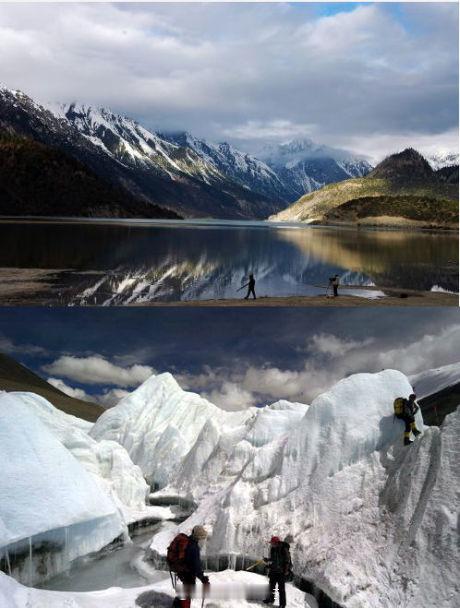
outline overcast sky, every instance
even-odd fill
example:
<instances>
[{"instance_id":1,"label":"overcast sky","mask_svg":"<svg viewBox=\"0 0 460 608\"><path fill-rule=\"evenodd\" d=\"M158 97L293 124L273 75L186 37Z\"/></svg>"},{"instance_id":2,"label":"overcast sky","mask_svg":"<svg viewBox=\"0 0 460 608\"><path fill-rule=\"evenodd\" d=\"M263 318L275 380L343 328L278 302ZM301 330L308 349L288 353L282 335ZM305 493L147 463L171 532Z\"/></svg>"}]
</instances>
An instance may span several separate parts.
<instances>
[{"instance_id":1,"label":"overcast sky","mask_svg":"<svg viewBox=\"0 0 460 608\"><path fill-rule=\"evenodd\" d=\"M214 141L227 140L244 150L254 152L268 142L279 142L306 136L318 142L353 150L376 159L411 144L426 154L436 150L458 151L458 5L454 3L421 4L415 3L389 4L74 4L48 4L0 4L0 82L46 101L78 101L107 106L133 117L149 128L162 130L183 129Z\"/></svg>"},{"instance_id":2,"label":"overcast sky","mask_svg":"<svg viewBox=\"0 0 460 608\"><path fill-rule=\"evenodd\" d=\"M459 361L460 322L457 308L379 308L321 309L243 309L82 309L74 308L49 310L36 308L4 309L0 316L0 351L9 354L69 394L111 405L153 374L171 371L183 388L198 392L223 408L231 410L271 403L281 398L308 403L317 395L345 376L355 372L376 371L390 367L411 374Z\"/></svg>"}]
</instances>

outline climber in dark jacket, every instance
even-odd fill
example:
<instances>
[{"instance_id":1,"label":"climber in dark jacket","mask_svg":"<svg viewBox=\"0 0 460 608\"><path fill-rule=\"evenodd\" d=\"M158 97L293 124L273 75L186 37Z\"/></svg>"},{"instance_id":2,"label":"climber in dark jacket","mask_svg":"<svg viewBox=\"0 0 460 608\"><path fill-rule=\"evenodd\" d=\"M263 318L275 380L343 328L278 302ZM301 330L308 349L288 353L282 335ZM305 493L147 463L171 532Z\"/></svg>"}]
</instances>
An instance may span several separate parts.
<instances>
[{"instance_id":1,"label":"climber in dark jacket","mask_svg":"<svg viewBox=\"0 0 460 608\"><path fill-rule=\"evenodd\" d=\"M273 536L270 541L270 557L266 561L269 571L269 586L270 590L269 595L264 602L266 604L273 604L275 595L276 586L278 585L280 608L286 608L286 594L285 583L291 572L292 564L290 553L290 546L288 542L282 542L279 537Z\"/></svg>"},{"instance_id":2,"label":"climber in dark jacket","mask_svg":"<svg viewBox=\"0 0 460 608\"><path fill-rule=\"evenodd\" d=\"M184 590L186 595L186 599L180 599L176 597L172 606L175 608L190 608L191 604L191 597L193 593L197 578L202 582L203 586L209 587L209 578L204 574L201 562L200 547L207 538L207 531L200 525L194 527L190 536L185 552L185 571L176 574L184 586Z\"/></svg>"}]
</instances>

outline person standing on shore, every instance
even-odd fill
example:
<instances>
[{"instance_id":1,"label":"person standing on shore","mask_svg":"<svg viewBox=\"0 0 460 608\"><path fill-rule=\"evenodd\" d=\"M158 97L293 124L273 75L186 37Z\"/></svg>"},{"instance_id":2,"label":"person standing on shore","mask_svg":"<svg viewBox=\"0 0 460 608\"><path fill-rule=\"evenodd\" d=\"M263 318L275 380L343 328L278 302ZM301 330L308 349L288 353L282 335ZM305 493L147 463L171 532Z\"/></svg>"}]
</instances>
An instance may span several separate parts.
<instances>
[{"instance_id":1,"label":"person standing on shore","mask_svg":"<svg viewBox=\"0 0 460 608\"><path fill-rule=\"evenodd\" d=\"M340 280L338 274L336 274L331 280L331 284L333 288L333 295L334 297L338 297L338 289Z\"/></svg>"}]
</instances>

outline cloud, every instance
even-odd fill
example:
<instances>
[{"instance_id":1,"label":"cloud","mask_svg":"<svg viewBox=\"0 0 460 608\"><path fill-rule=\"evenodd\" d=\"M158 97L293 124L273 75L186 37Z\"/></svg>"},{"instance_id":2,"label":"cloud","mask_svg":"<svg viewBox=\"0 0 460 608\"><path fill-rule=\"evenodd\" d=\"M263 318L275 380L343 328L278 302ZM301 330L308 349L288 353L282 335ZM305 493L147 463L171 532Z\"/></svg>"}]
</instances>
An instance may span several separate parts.
<instances>
[{"instance_id":1,"label":"cloud","mask_svg":"<svg viewBox=\"0 0 460 608\"><path fill-rule=\"evenodd\" d=\"M223 409L235 410L256 405L267 404L280 399L310 403L315 397L331 388L336 382L353 373L366 372L377 372L387 368L396 369L408 375L459 361L458 344L460 340L460 325L452 325L435 334L426 334L411 341L406 336L404 346L383 345L381 341L371 337L361 340L341 339L332 334L320 333L311 337L305 350L306 359L301 369L285 369L269 365L259 366L251 365L244 370L223 368L213 369L208 367L196 376L181 375L181 387L203 392L209 400Z\"/></svg>"},{"instance_id":2,"label":"cloud","mask_svg":"<svg viewBox=\"0 0 460 608\"><path fill-rule=\"evenodd\" d=\"M277 141L307 133L319 142L346 148L365 146L364 153L377 158L384 153L380 146L401 142L401 135L413 141L426 137L444 147L457 146L450 134L458 130L458 5L437 2L415 9L406 3L395 8L384 3L362 6L326 5L334 14L323 14L316 4L187 3L183 4L27 4L0 3L0 81L45 100L80 101L108 106L139 119L149 127L164 130L182 128L220 142L223 135L248 150L263 137Z\"/></svg>"},{"instance_id":3,"label":"cloud","mask_svg":"<svg viewBox=\"0 0 460 608\"><path fill-rule=\"evenodd\" d=\"M342 356L351 350L355 350L369 345L374 342L374 338L370 338L360 341L346 339L342 339L334 335L323 333L314 335L311 340L309 346L310 351L335 357Z\"/></svg>"},{"instance_id":4,"label":"cloud","mask_svg":"<svg viewBox=\"0 0 460 608\"><path fill-rule=\"evenodd\" d=\"M77 388L73 388L67 384L61 379L51 377L47 379L47 382L53 386L67 395L74 398L86 401L90 401L92 400L91 396L86 393L83 389Z\"/></svg>"},{"instance_id":5,"label":"cloud","mask_svg":"<svg viewBox=\"0 0 460 608\"><path fill-rule=\"evenodd\" d=\"M94 355L82 358L73 356L66 355L60 357L52 363L43 366L42 369L47 373L71 379L81 383L90 385L99 384L108 384L115 385L119 387L130 387L137 386L143 382L156 372L152 367L145 365L133 365L129 367L123 367L115 365L99 355Z\"/></svg>"},{"instance_id":6,"label":"cloud","mask_svg":"<svg viewBox=\"0 0 460 608\"><path fill-rule=\"evenodd\" d=\"M245 409L255 404L255 396L250 391L246 390L237 384L229 381L224 381L219 389L215 389L208 393L204 393L203 396L216 405L221 408L228 411L235 411Z\"/></svg>"},{"instance_id":7,"label":"cloud","mask_svg":"<svg viewBox=\"0 0 460 608\"><path fill-rule=\"evenodd\" d=\"M74 398L89 402L98 403L104 407L109 408L115 406L121 399L130 394L129 391L118 388L107 389L100 393L90 394L80 388L74 388L65 383L62 379L50 377L47 382L67 395Z\"/></svg>"},{"instance_id":8,"label":"cloud","mask_svg":"<svg viewBox=\"0 0 460 608\"><path fill-rule=\"evenodd\" d=\"M30 344L21 344L15 343L10 339L4 335L0 335L0 352L13 355L23 354L32 355L44 355L47 353L46 349L36 345Z\"/></svg>"},{"instance_id":9,"label":"cloud","mask_svg":"<svg viewBox=\"0 0 460 608\"><path fill-rule=\"evenodd\" d=\"M267 121L250 120L243 124L237 125L230 128L224 128L222 131L223 135L234 139L251 140L284 140L307 137L311 134L314 126L307 124L295 124L288 120L278 119Z\"/></svg>"},{"instance_id":10,"label":"cloud","mask_svg":"<svg viewBox=\"0 0 460 608\"><path fill-rule=\"evenodd\" d=\"M126 390L118 388L112 388L114 389L107 390L100 394L93 395L92 398L94 399L104 407L109 408L117 405L119 401L130 394L130 392Z\"/></svg>"}]
</instances>

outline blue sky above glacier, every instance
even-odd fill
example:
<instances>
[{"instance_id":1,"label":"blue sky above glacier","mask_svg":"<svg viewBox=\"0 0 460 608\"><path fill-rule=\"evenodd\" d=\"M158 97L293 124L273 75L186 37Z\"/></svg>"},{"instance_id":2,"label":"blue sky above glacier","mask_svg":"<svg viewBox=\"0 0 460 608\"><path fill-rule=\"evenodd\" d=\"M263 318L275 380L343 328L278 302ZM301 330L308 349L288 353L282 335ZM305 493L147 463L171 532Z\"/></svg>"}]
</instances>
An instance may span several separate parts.
<instances>
[{"instance_id":1,"label":"blue sky above glacier","mask_svg":"<svg viewBox=\"0 0 460 608\"><path fill-rule=\"evenodd\" d=\"M427 309L362 308L352 309L186 309L43 309L3 309L0 318L0 351L8 353L47 379L52 378L55 385L78 397L89 396L108 405L135 388L152 373L172 372L183 388L198 392L225 409L233 409L272 402L280 398L309 402L317 394L351 373L380 370L391 366L409 374L459 361L460 324L457 310L445 308Z\"/></svg>"},{"instance_id":2,"label":"blue sky above glacier","mask_svg":"<svg viewBox=\"0 0 460 608\"><path fill-rule=\"evenodd\" d=\"M458 4L451 3L223 4L54 4L0 4L0 82L44 100L79 101L108 106L134 117L153 129L186 129L215 141L225 139L240 147L254 152L268 140L277 141L306 136L323 143L356 150L376 158L410 144L427 153L441 148L456 152L458 127Z\"/></svg>"}]
</instances>

